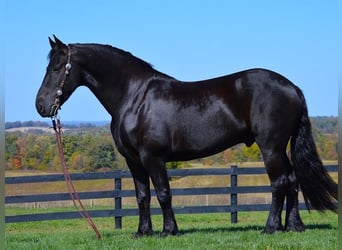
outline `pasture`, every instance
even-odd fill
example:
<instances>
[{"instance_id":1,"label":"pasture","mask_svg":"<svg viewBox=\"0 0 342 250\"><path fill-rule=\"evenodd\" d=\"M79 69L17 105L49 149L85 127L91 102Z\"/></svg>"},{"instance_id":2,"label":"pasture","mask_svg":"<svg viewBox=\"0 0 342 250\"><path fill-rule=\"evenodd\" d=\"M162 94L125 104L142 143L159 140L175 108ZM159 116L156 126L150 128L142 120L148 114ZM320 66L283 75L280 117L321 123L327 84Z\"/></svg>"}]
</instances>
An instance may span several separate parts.
<instances>
[{"instance_id":1,"label":"pasture","mask_svg":"<svg viewBox=\"0 0 342 250\"><path fill-rule=\"evenodd\" d=\"M137 216L123 217L122 231L114 229L114 218L93 218L102 236L101 241L97 240L93 232L83 219L12 223L6 224L6 249L126 249L272 249L337 249L337 232L338 215L330 212L323 214L314 211L310 213L301 210L301 215L306 227L306 231L302 233L278 233L271 235L261 234L267 217L267 212L239 212L238 224L231 224L229 213L194 214L176 214L180 231L180 235L176 237L160 238L158 234L162 228L162 218L159 214L152 216L155 236L136 239L132 236L136 231L138 220ZM44 202L43 203L29 204L20 207L15 205L6 206L6 215L71 211L70 203L58 207L56 203ZM65 183L60 182L46 184L36 183L6 186L6 195L34 193L51 193L65 191ZM173 188L177 187L214 186L221 185L230 186L229 178L217 176L205 177L189 177L191 176L172 180L171 184ZM91 181L76 182L77 191L113 189L113 180L95 180ZM200 202L204 204L218 204L223 201L218 197L204 197L203 201L193 200L190 195L187 202L183 196L175 200L175 205L193 205L193 202ZM238 183L245 185L258 185L269 184L266 175L242 176ZM269 201L269 194L262 194L258 197L246 196L239 199L253 203ZM104 209L112 209L114 205L103 202L86 204L89 210ZM122 203L126 207L136 207L135 199L129 197ZM36 175L38 172L28 172L24 173L7 172L5 176ZM125 179L123 186L127 188L133 188L132 179ZM337 173L332 173L333 178L337 180ZM158 206L155 202L153 206Z\"/></svg>"},{"instance_id":2,"label":"pasture","mask_svg":"<svg viewBox=\"0 0 342 250\"><path fill-rule=\"evenodd\" d=\"M337 249L338 232L337 227L337 215L330 212L323 214L313 211L309 213L303 210L301 213L303 220L307 227L306 231L302 233L285 233L279 232L272 235L261 234L267 216L267 212L240 212L238 224L231 224L229 214L222 213L214 214L176 215L180 230L180 235L160 239L158 235L162 228L162 219L160 215L153 216L154 229L156 233L153 237L134 238L138 221L138 217L124 217L123 222L123 230L114 230L113 218L95 218L94 220L102 235L102 240L97 240L94 233L82 219L18 223L6 224L6 250L33 249L59 249L63 250L70 249L183 249L264 249L318 249L333 250ZM20 213L21 208L16 211L11 211ZM38 209L31 209L34 213ZM64 210L59 207L58 211Z\"/></svg>"}]
</instances>

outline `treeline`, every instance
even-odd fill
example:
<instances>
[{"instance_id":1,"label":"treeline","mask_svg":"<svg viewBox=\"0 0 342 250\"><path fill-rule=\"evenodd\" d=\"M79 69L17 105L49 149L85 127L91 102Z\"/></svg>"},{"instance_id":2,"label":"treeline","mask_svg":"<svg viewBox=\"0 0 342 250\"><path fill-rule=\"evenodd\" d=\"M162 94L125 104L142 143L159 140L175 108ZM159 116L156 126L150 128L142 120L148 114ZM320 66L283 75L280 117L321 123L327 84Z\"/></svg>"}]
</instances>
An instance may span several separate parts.
<instances>
[{"instance_id":1,"label":"treeline","mask_svg":"<svg viewBox=\"0 0 342 250\"><path fill-rule=\"evenodd\" d=\"M311 118L311 122L313 130L317 130L318 133L325 134L331 134L338 133L338 121L337 117L313 117L315 118Z\"/></svg>"},{"instance_id":2,"label":"treeline","mask_svg":"<svg viewBox=\"0 0 342 250\"><path fill-rule=\"evenodd\" d=\"M72 171L83 172L91 172L106 169L110 170L119 169L126 169L125 161L115 148L108 126L97 127L93 125L86 127L82 125L77 128L65 130L63 138L65 157L69 166ZM6 147L5 154L7 170L31 169L49 171L60 171L60 163L54 133L26 133L17 131L15 132L6 132ZM337 118L329 117L312 118L313 132L318 152L323 160L337 160L337 149L338 133ZM255 143L250 147L240 144L215 155L203 159L195 160L208 165L239 163L251 161L263 161L258 147ZM179 168L188 164L184 162L173 162L167 164L168 168Z\"/></svg>"},{"instance_id":3,"label":"treeline","mask_svg":"<svg viewBox=\"0 0 342 250\"><path fill-rule=\"evenodd\" d=\"M65 158L71 170L74 171L89 172L104 168L115 169L121 169L126 167L124 162L114 146L111 134L104 128L87 128L83 129L68 130L64 131L63 139L63 143ZM22 169L27 170L60 170L60 162L54 133L47 133L41 134L17 132L6 132L5 148L6 170Z\"/></svg>"}]
</instances>

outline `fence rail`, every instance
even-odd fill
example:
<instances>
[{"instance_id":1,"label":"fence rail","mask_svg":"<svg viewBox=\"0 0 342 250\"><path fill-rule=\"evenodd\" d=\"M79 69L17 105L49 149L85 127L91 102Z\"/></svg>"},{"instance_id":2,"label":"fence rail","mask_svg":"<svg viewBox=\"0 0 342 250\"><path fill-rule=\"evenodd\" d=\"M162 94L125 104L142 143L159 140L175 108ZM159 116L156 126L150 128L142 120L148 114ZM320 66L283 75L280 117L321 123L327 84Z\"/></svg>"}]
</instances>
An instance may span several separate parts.
<instances>
[{"instance_id":1,"label":"fence rail","mask_svg":"<svg viewBox=\"0 0 342 250\"><path fill-rule=\"evenodd\" d=\"M238 186L238 176L245 175L258 175L266 173L265 168L238 168L236 165L228 168L192 169L170 170L168 172L169 177L180 177L212 175L230 176L230 187L213 187L191 188L184 188L172 189L173 196L213 195L222 194L230 196L230 205L191 206L181 207L174 207L175 214L200 213L213 213L224 212L231 213L231 222L236 224L239 211L268 211L271 204L238 204L237 194L256 193L269 193L271 190L270 186ZM110 198L114 199L114 208L105 210L93 210L89 211L90 216L95 217L115 217L115 228L122 228L122 217L138 215L138 208L122 208L122 198L135 196L135 190L122 190L122 179L131 177L130 171L115 171L103 173L82 173L72 174L71 176L74 181L81 180L114 179L114 190L87 192L80 192L79 196L82 200L87 199L95 199ZM5 216L5 222L8 223L34 221L69 219L80 218L79 212L54 212L50 213L26 214ZM68 193L19 195L5 197L5 204L16 204L32 202L43 202L71 200ZM5 177L5 185L17 184L53 182L64 181L64 176L61 174L53 174L53 175ZM338 172L338 166L336 165L326 165L328 172ZM161 208L151 208L151 214L161 214ZM299 209L305 209L305 205L301 203ZM151 190L152 195L155 196L154 190Z\"/></svg>"}]
</instances>

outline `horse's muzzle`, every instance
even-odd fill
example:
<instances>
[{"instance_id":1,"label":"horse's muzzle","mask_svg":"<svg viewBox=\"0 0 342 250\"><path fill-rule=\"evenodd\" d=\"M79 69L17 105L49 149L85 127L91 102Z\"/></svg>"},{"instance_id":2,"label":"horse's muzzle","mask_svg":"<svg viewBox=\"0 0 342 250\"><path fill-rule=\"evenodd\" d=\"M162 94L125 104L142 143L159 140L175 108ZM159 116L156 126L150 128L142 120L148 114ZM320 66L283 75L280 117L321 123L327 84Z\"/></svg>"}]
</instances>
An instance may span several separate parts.
<instances>
[{"instance_id":1,"label":"horse's muzzle","mask_svg":"<svg viewBox=\"0 0 342 250\"><path fill-rule=\"evenodd\" d=\"M44 105L43 102L42 102L37 99L36 102L36 109L39 114L43 117L51 117L57 115L58 109L59 109L59 105L55 103L51 105Z\"/></svg>"}]
</instances>

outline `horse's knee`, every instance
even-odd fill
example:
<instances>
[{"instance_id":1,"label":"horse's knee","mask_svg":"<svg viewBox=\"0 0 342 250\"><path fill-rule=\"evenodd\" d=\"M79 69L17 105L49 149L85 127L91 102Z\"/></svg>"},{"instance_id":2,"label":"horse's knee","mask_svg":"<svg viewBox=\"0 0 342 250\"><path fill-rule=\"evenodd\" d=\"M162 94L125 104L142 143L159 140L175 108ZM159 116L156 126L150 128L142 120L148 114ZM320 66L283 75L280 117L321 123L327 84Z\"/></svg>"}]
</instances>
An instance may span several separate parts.
<instances>
[{"instance_id":1,"label":"horse's knee","mask_svg":"<svg viewBox=\"0 0 342 250\"><path fill-rule=\"evenodd\" d=\"M161 190L157 191L157 196L158 200L161 205L161 206L166 205L172 204L171 203L172 195L170 189L164 188Z\"/></svg>"},{"instance_id":2,"label":"horse's knee","mask_svg":"<svg viewBox=\"0 0 342 250\"><path fill-rule=\"evenodd\" d=\"M283 174L271 182L272 191L277 192L279 192L285 194L288 192L291 186L291 183L287 175L285 174Z\"/></svg>"},{"instance_id":3,"label":"horse's knee","mask_svg":"<svg viewBox=\"0 0 342 250\"><path fill-rule=\"evenodd\" d=\"M138 191L140 192L137 192L136 198L138 205L144 207L148 207L150 203L151 199L151 197L150 193L144 192Z\"/></svg>"},{"instance_id":4,"label":"horse's knee","mask_svg":"<svg viewBox=\"0 0 342 250\"><path fill-rule=\"evenodd\" d=\"M286 191L290 189L295 184L296 180L292 167L285 153L282 152L266 151L263 152L265 166L266 166L267 173L271 182L271 185L274 191L282 191L282 190Z\"/></svg>"},{"instance_id":5,"label":"horse's knee","mask_svg":"<svg viewBox=\"0 0 342 250\"><path fill-rule=\"evenodd\" d=\"M291 188L297 190L298 182L297 183L297 178L295 172L296 171L292 171L288 176L288 177L290 184Z\"/></svg>"}]
</instances>

